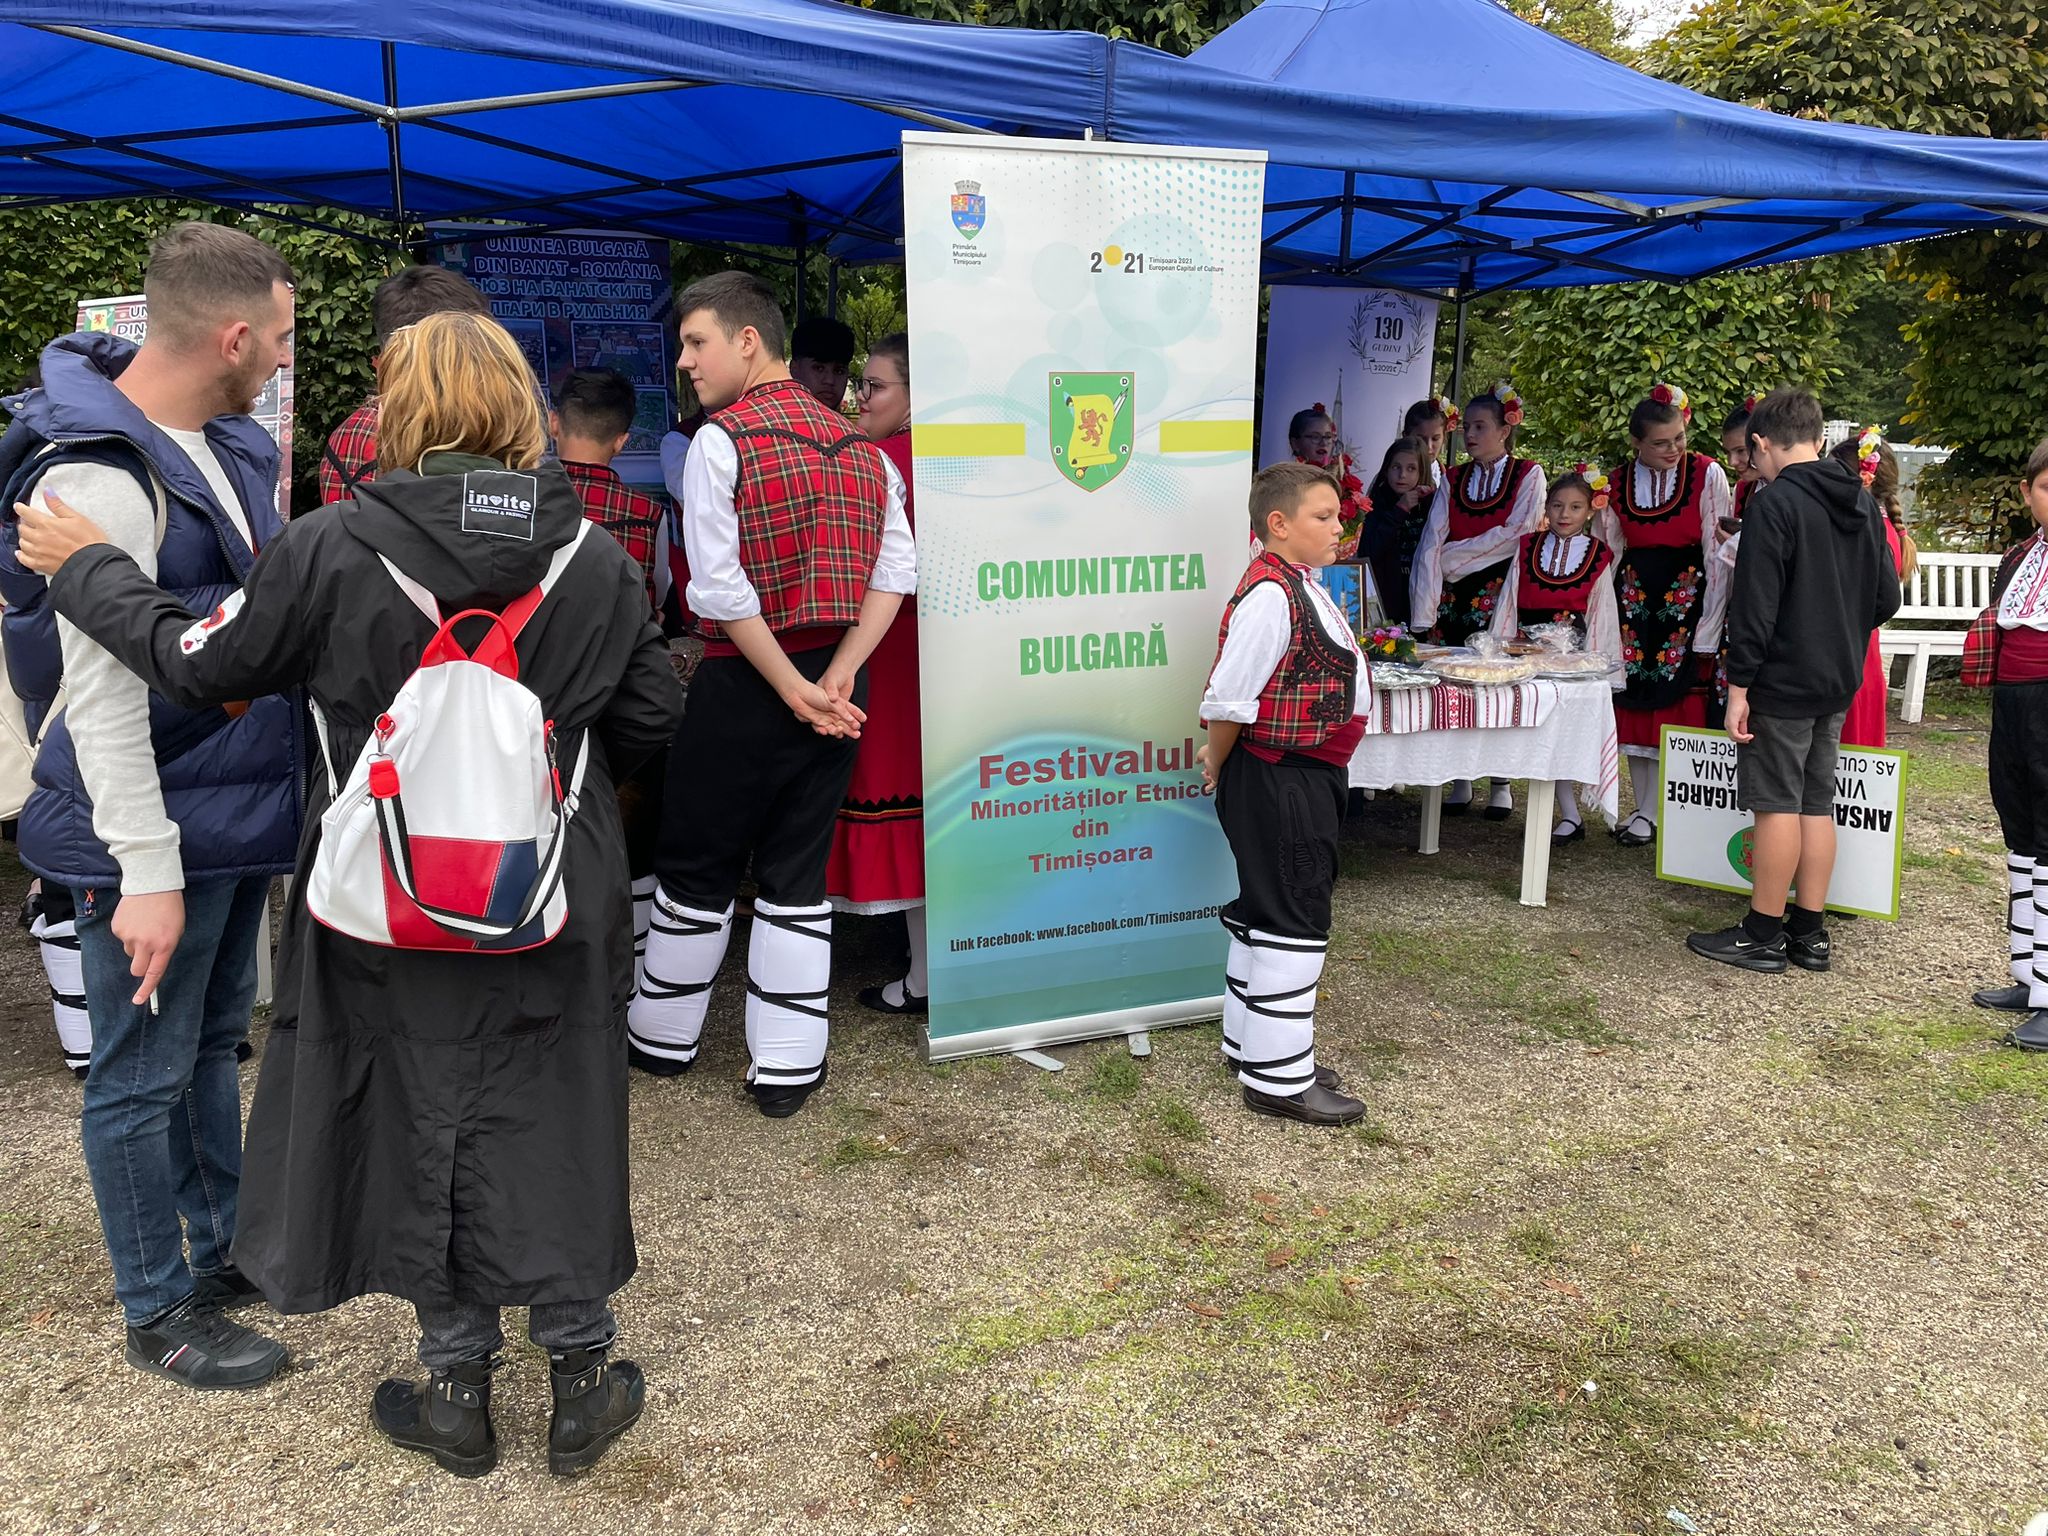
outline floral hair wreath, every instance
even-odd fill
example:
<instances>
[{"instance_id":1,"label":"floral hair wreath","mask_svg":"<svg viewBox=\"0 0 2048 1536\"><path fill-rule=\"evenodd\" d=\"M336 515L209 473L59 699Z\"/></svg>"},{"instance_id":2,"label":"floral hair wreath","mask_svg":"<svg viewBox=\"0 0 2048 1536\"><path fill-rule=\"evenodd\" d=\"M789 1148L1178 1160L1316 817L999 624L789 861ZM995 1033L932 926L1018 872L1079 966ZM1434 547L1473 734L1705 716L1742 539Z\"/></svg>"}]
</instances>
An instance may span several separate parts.
<instances>
[{"instance_id":1,"label":"floral hair wreath","mask_svg":"<svg viewBox=\"0 0 2048 1536\"><path fill-rule=\"evenodd\" d=\"M1677 386L1660 382L1653 385L1648 398L1660 404L1671 405L1678 409L1684 421L1690 424L1693 414L1686 391Z\"/></svg>"},{"instance_id":2,"label":"floral hair wreath","mask_svg":"<svg viewBox=\"0 0 2048 1536\"><path fill-rule=\"evenodd\" d=\"M1760 397L1754 392L1745 397L1743 408L1745 414L1753 414L1760 403Z\"/></svg>"},{"instance_id":3,"label":"floral hair wreath","mask_svg":"<svg viewBox=\"0 0 2048 1536\"><path fill-rule=\"evenodd\" d=\"M1575 473L1585 480L1589 490L1592 508L1596 512L1606 511L1611 502L1611 483L1608 474L1596 464L1582 461L1575 466Z\"/></svg>"},{"instance_id":4,"label":"floral hair wreath","mask_svg":"<svg viewBox=\"0 0 2048 1536\"><path fill-rule=\"evenodd\" d=\"M1503 424L1509 428L1518 427L1524 421L1524 408L1522 398L1507 381L1500 381L1493 390L1492 397L1501 405Z\"/></svg>"},{"instance_id":5,"label":"floral hair wreath","mask_svg":"<svg viewBox=\"0 0 2048 1536\"><path fill-rule=\"evenodd\" d=\"M1458 432L1461 425L1461 414L1457 406L1447 397L1441 394L1431 396L1431 402L1437 413L1445 419L1447 432Z\"/></svg>"},{"instance_id":6,"label":"floral hair wreath","mask_svg":"<svg viewBox=\"0 0 2048 1536\"><path fill-rule=\"evenodd\" d=\"M1863 430L1858 440L1859 462L1859 476L1863 485L1867 488L1871 486L1881 465L1880 451L1885 441L1882 428L1876 425L1870 425Z\"/></svg>"}]
</instances>

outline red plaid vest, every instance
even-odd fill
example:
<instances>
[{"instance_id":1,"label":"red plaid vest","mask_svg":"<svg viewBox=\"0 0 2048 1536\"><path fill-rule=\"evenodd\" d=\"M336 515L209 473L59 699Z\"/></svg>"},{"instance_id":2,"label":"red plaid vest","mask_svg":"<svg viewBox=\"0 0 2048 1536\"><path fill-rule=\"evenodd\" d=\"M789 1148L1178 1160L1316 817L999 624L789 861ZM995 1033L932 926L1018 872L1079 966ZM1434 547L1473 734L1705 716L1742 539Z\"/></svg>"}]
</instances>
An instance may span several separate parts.
<instances>
[{"instance_id":1,"label":"red plaid vest","mask_svg":"<svg viewBox=\"0 0 2048 1536\"><path fill-rule=\"evenodd\" d=\"M362 404L330 435L318 469L318 485L322 505L331 504L352 497L355 486L374 480L377 469L376 433L378 417L378 401L373 395Z\"/></svg>"},{"instance_id":2,"label":"red plaid vest","mask_svg":"<svg viewBox=\"0 0 2048 1536\"><path fill-rule=\"evenodd\" d=\"M1703 530L1701 501L1707 472L1714 462L1704 454L1690 453L1682 456L1675 475L1673 493L1663 504L1639 507L1634 500L1636 460L1627 460L1613 473L1614 509L1625 533L1627 548L1674 548L1700 545Z\"/></svg>"},{"instance_id":3,"label":"red plaid vest","mask_svg":"<svg viewBox=\"0 0 2048 1536\"><path fill-rule=\"evenodd\" d=\"M1547 621L1562 613L1584 618L1590 596L1599 582L1606 578L1613 560L1611 549L1597 538L1590 538L1585 559L1578 570L1561 577L1543 571L1538 557L1548 534L1531 534L1521 540L1517 557L1519 564L1517 612L1523 626Z\"/></svg>"},{"instance_id":4,"label":"red plaid vest","mask_svg":"<svg viewBox=\"0 0 2048 1536\"><path fill-rule=\"evenodd\" d=\"M1499 488L1490 498L1475 499L1467 493L1480 467L1476 461L1468 461L1451 472L1448 500L1447 537L1448 542L1461 542L1479 537L1500 527L1508 520L1518 493L1528 474L1536 468L1535 460L1510 459Z\"/></svg>"},{"instance_id":5,"label":"red plaid vest","mask_svg":"<svg viewBox=\"0 0 2048 1536\"><path fill-rule=\"evenodd\" d=\"M565 461L561 465L583 504L586 518L609 532L641 568L651 610L656 606L654 572L657 537L665 509L650 497L625 485L611 466Z\"/></svg>"},{"instance_id":6,"label":"red plaid vest","mask_svg":"<svg viewBox=\"0 0 2048 1536\"><path fill-rule=\"evenodd\" d=\"M1356 654L1331 639L1313 611L1313 601L1296 569L1276 553L1265 551L1252 561L1228 603L1219 632L1219 658L1237 604L1262 582L1279 583L1289 604L1291 637L1288 649L1260 696L1257 720L1244 728L1245 741L1274 751L1307 750L1321 746L1353 718L1353 690L1359 661Z\"/></svg>"},{"instance_id":7,"label":"red plaid vest","mask_svg":"<svg viewBox=\"0 0 2048 1536\"><path fill-rule=\"evenodd\" d=\"M774 632L855 624L879 552L887 500L887 479L881 450L791 379L759 385L709 419L732 437L740 461L734 495L740 542L740 564L762 602L762 616ZM707 641L718 640L721 626L706 618L701 625Z\"/></svg>"}]
</instances>

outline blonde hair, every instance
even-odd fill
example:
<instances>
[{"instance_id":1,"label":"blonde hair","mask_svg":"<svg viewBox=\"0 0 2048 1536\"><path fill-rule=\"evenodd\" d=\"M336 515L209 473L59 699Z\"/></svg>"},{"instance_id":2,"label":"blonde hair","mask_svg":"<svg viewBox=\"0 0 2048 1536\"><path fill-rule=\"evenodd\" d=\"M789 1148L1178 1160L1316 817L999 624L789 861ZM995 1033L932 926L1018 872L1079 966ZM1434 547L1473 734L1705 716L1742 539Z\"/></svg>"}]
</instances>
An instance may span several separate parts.
<instances>
[{"instance_id":1,"label":"blonde hair","mask_svg":"<svg viewBox=\"0 0 2048 1536\"><path fill-rule=\"evenodd\" d=\"M487 315L443 311L394 331L385 343L379 363L377 443L380 469L418 469L422 459L433 452L460 452L496 460L514 469L530 469L539 462L547 444L532 372L509 332Z\"/></svg>"}]
</instances>

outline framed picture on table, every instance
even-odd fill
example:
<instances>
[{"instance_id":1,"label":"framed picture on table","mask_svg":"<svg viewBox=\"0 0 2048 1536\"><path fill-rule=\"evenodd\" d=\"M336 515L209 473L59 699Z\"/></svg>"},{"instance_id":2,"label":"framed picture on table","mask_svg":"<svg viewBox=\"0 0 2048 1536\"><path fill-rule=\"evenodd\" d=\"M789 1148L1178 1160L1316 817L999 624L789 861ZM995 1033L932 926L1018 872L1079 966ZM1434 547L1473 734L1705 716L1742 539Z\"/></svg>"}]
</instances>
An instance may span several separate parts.
<instances>
[{"instance_id":1,"label":"framed picture on table","mask_svg":"<svg viewBox=\"0 0 2048 1536\"><path fill-rule=\"evenodd\" d=\"M1384 608L1370 565L1363 563L1338 562L1320 569L1314 574L1351 625L1354 634L1365 634L1385 624Z\"/></svg>"}]
</instances>

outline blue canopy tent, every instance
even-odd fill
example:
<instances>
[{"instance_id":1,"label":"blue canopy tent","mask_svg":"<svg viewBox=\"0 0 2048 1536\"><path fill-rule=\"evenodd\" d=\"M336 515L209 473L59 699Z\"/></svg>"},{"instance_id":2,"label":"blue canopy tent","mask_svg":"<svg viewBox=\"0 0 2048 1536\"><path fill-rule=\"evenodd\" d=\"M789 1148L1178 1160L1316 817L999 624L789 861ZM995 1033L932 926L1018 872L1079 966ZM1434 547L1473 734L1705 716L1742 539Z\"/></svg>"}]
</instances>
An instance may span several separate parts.
<instances>
[{"instance_id":1,"label":"blue canopy tent","mask_svg":"<svg viewBox=\"0 0 2048 1536\"><path fill-rule=\"evenodd\" d=\"M849 235L892 249L901 221L895 190L903 125L1073 136L1102 127L1109 44L1091 34L993 30L904 20L814 0L518 0L490 8L441 0L345 0L315 7L282 0L229 0L205 7L120 0L5 0L0 5L0 199L11 204L157 194L232 205L319 204L391 221L500 219L536 229L599 225L716 244L801 245Z\"/></svg>"},{"instance_id":2,"label":"blue canopy tent","mask_svg":"<svg viewBox=\"0 0 2048 1536\"><path fill-rule=\"evenodd\" d=\"M231 204L324 204L391 221L496 219L532 229L598 225L709 243L828 247L844 260L895 259L900 231L899 136L905 122L946 129L1257 148L1268 150L1267 276L1405 287L1462 301L1507 287L1673 279L2014 221L2048 224L2048 144L1938 138L1787 118L1702 96L1572 46L1485 0L1269 0L1187 60L1092 35L910 21L824 0L509 0L490 10L452 0L343 0L316 8L284 0L0 0L0 204L150 194Z\"/></svg>"}]
</instances>

